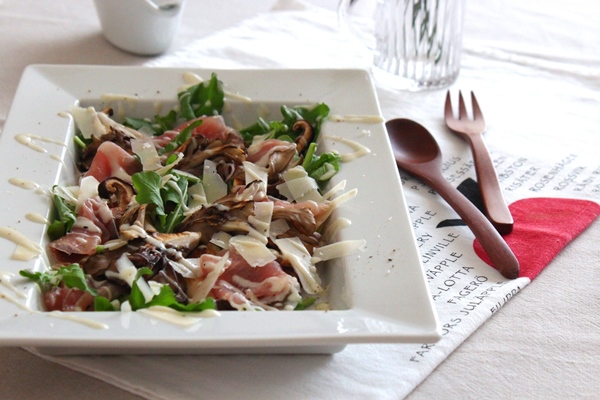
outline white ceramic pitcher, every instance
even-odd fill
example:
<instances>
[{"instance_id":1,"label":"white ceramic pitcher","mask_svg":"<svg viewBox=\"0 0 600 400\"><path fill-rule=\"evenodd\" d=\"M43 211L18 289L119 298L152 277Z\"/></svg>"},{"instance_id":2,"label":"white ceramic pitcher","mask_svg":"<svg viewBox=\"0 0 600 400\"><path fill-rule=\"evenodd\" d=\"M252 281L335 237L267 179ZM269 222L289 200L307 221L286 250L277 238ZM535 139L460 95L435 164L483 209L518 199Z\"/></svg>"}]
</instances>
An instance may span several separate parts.
<instances>
[{"instance_id":1,"label":"white ceramic pitcher","mask_svg":"<svg viewBox=\"0 0 600 400\"><path fill-rule=\"evenodd\" d=\"M168 49L172 42L180 22L184 0L94 0L95 7L101 24L103 34L109 42L121 49L135 54L148 56L162 53Z\"/></svg>"}]
</instances>

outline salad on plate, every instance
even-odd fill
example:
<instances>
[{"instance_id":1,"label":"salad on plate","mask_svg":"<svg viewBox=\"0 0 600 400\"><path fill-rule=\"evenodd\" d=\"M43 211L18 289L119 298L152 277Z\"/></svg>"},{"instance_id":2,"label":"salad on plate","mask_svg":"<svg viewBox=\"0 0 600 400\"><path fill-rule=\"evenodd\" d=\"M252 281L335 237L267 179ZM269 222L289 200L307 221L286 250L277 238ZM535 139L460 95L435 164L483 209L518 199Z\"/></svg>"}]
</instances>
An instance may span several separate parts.
<instances>
[{"instance_id":1,"label":"salad on plate","mask_svg":"<svg viewBox=\"0 0 600 400\"><path fill-rule=\"evenodd\" d=\"M352 253L364 243L357 241L334 242L335 232L344 223L333 223L330 217L336 208L356 195L356 190L345 191L345 180L325 190L330 179L339 171L342 159L337 152L318 153L317 145L322 124L329 116L329 107L323 103L308 107L281 106L281 117L275 121L262 118L239 130L227 125L222 114L226 104L223 84L214 73L210 79L189 86L179 92L176 107L163 114L146 118L116 117L114 110L75 106L68 110L76 125L75 143L80 181L53 186L51 194L55 215L47 230L49 241L47 251L51 266L47 271L20 270L20 274L38 283L42 291L44 307L49 311L125 311L160 306L186 312L213 310L300 310L315 306L326 288L319 274L323 261Z\"/></svg>"}]
</instances>

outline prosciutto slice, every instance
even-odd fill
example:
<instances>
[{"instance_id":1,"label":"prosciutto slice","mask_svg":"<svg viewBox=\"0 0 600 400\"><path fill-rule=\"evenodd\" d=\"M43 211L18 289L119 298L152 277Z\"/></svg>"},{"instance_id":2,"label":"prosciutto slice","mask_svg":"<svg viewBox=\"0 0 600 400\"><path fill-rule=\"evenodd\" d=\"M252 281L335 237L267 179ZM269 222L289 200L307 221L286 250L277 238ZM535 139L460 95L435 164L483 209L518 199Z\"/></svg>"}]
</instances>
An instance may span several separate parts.
<instances>
[{"instance_id":1,"label":"prosciutto slice","mask_svg":"<svg viewBox=\"0 0 600 400\"><path fill-rule=\"evenodd\" d=\"M75 288L57 287L45 293L43 297L45 306L48 311L88 311L93 305L94 297L89 293Z\"/></svg>"},{"instance_id":2,"label":"prosciutto slice","mask_svg":"<svg viewBox=\"0 0 600 400\"><path fill-rule=\"evenodd\" d=\"M85 257L95 254L98 246L107 241L118 237L117 229L113 219L111 211L105 202L98 197L86 199L83 203L73 227L66 235L49 243L49 250L59 263L65 264L82 261Z\"/></svg>"},{"instance_id":3,"label":"prosciutto slice","mask_svg":"<svg viewBox=\"0 0 600 400\"><path fill-rule=\"evenodd\" d=\"M251 162L261 167L267 168L268 171L269 181L273 181L278 175L281 172L288 168L296 153L296 145L297 144L276 139L268 139L251 145L248 149L247 161Z\"/></svg>"},{"instance_id":4,"label":"prosciutto slice","mask_svg":"<svg viewBox=\"0 0 600 400\"><path fill-rule=\"evenodd\" d=\"M117 145L111 142L103 142L98 148L95 156L85 176L94 176L100 183L108 178L113 177L119 178L129 183L132 183L131 175L142 170L142 167L138 159Z\"/></svg>"},{"instance_id":5,"label":"prosciutto slice","mask_svg":"<svg viewBox=\"0 0 600 400\"><path fill-rule=\"evenodd\" d=\"M239 133L232 128L226 125L222 116L204 116L184 123L172 130L164 132L163 134L152 138L153 142L158 149L167 146L173 138L174 138L187 127L191 124L201 120L202 122L199 126L195 127L192 133L192 137L199 137L201 136L209 142L216 140L218 140L226 144L243 144L243 139Z\"/></svg>"},{"instance_id":6,"label":"prosciutto slice","mask_svg":"<svg viewBox=\"0 0 600 400\"><path fill-rule=\"evenodd\" d=\"M241 293L250 301L258 300L264 303L270 303L279 301L283 301L293 292L299 290L298 282L283 271L280 264L275 260L259 267L253 267L248 264L240 254L236 252L234 248L230 248L229 253L230 264L219 277L215 285L211 291L211 295L217 300L228 300L234 308L240 305L238 295Z\"/></svg>"}]
</instances>

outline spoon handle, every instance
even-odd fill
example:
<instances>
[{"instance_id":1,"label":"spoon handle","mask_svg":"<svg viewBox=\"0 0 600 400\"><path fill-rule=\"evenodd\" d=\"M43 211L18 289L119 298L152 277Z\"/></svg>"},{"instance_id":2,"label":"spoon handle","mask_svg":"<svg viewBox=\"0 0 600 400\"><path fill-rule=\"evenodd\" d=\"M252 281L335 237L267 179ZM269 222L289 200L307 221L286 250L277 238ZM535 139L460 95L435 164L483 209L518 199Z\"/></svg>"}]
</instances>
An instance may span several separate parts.
<instances>
[{"instance_id":1,"label":"spoon handle","mask_svg":"<svg viewBox=\"0 0 600 400\"><path fill-rule=\"evenodd\" d=\"M519 273L519 263L515 255L488 219L461 193L441 176L431 176L425 182L447 201L451 207L455 210L471 230L479 241L489 256L494 265L503 276L509 279L514 279L518 277Z\"/></svg>"},{"instance_id":2,"label":"spoon handle","mask_svg":"<svg viewBox=\"0 0 600 400\"><path fill-rule=\"evenodd\" d=\"M484 141L482 135L470 135L468 139L474 158L476 169L477 179L481 194L488 218L496 228L500 234L507 234L511 232L513 227L513 219L503 196L491 158Z\"/></svg>"}]
</instances>

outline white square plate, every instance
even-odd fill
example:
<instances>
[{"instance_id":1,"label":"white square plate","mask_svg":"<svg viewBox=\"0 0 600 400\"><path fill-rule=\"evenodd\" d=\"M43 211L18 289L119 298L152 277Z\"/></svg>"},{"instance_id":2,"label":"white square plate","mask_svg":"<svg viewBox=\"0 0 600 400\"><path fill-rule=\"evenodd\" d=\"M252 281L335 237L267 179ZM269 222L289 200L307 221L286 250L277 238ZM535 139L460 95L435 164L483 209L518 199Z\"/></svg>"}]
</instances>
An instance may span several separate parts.
<instances>
[{"instance_id":1,"label":"white square plate","mask_svg":"<svg viewBox=\"0 0 600 400\"><path fill-rule=\"evenodd\" d=\"M372 83L368 73L361 70L204 70L93 66L33 65L25 70L0 140L0 158L3 163L0 176L4 202L0 211L0 228L5 236L9 228L45 248L45 225L36 220L35 216L49 218L49 198L32 185L42 189L74 179L72 139L75 124L64 113L73 104L103 106L109 98L118 103L116 111L136 116L152 116L159 108L174 105L185 73L192 72L206 79L215 71L227 91L249 97L251 102L229 98L226 119L230 124L254 121L258 113L277 112L280 105L308 105L324 102L330 106L332 115L342 116L341 121L330 119L323 124L321 149L351 153L348 145L331 137L342 137L359 143L371 150L370 154L344 164L334 181L347 180L347 188L358 188L358 196L337 210L337 216L351 220L352 224L340 232L340 239L367 239L366 248L358 254L330 262L322 268L332 311L226 312L215 318L192 318L192 324L186 327L156 319L140 312L50 313L43 311L40 293L36 285L18 276L21 269L41 270L45 264L42 255L28 261L14 260L15 242L0 238L1 277L0 294L0 346L31 346L50 354L113 353L267 353L338 352L350 343L431 343L440 339L440 327L423 272L401 186ZM14 140L19 134L28 134L45 152Z\"/></svg>"}]
</instances>

